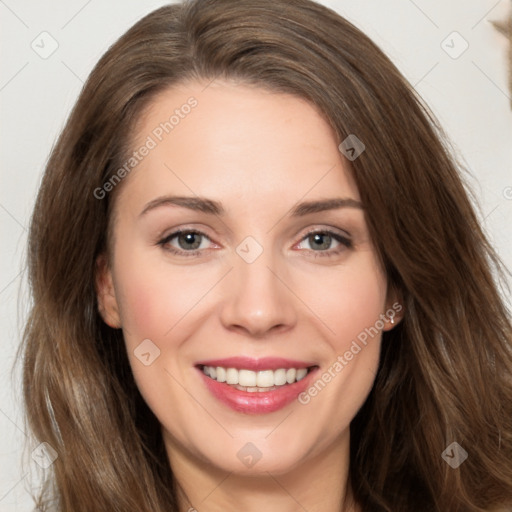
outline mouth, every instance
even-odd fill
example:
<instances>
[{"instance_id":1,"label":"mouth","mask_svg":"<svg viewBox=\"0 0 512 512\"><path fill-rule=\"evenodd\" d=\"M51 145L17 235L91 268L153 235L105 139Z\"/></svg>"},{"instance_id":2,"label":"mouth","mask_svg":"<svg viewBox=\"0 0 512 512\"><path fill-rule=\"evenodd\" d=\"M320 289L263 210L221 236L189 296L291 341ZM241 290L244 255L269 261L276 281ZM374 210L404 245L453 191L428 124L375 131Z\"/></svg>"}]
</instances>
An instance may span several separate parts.
<instances>
[{"instance_id":1,"label":"mouth","mask_svg":"<svg viewBox=\"0 0 512 512\"><path fill-rule=\"evenodd\" d=\"M216 366L198 365L198 368L209 378L219 383L224 383L238 390L251 393L258 392L268 392L293 384L302 380L312 371L317 367L316 365L307 367L293 368L279 368L275 370L268 369L257 371L246 369L241 369L230 367Z\"/></svg>"},{"instance_id":2,"label":"mouth","mask_svg":"<svg viewBox=\"0 0 512 512\"><path fill-rule=\"evenodd\" d=\"M311 385L314 373L319 369L319 365L281 359L272 358L256 360L244 358L232 358L228 360L220 360L204 362L195 365L201 379L212 396L235 411L247 414L262 414L276 411L286 406L295 400L301 392Z\"/></svg>"}]
</instances>

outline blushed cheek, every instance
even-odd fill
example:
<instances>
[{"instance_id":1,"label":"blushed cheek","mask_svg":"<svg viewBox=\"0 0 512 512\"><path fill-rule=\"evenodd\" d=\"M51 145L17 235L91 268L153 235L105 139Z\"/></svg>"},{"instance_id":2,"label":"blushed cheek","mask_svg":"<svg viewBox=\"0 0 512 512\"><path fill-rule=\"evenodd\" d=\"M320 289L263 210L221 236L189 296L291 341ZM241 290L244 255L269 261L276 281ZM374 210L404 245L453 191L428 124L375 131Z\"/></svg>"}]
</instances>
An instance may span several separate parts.
<instances>
[{"instance_id":1,"label":"blushed cheek","mask_svg":"<svg viewBox=\"0 0 512 512\"><path fill-rule=\"evenodd\" d=\"M121 244L116 251L118 255L115 264L115 278L116 296L119 306L123 331L128 347L133 348L145 339L158 339L169 327L170 319L164 311L168 304L169 298L168 287L163 285L164 281L136 250L125 247Z\"/></svg>"},{"instance_id":2,"label":"blushed cheek","mask_svg":"<svg viewBox=\"0 0 512 512\"><path fill-rule=\"evenodd\" d=\"M162 351L171 348L173 339L176 335L175 325L180 328L179 332L183 335L183 328L188 332L189 320L195 311L199 310L203 303L199 304L201 298L208 289L211 276L196 276L192 279L178 270L171 271L166 266L150 265L137 265L135 257L120 263L118 271L121 306L121 318L127 344L131 347L145 339L151 339L159 346ZM207 284L201 285L202 281Z\"/></svg>"},{"instance_id":3,"label":"blushed cheek","mask_svg":"<svg viewBox=\"0 0 512 512\"><path fill-rule=\"evenodd\" d=\"M137 386L142 395L152 410L158 411L162 404L162 395L167 396L171 400L179 400L179 389L174 389L173 380L169 380L165 370L174 371L169 359L174 353L173 339L171 335L166 335L177 320L180 312L180 294L170 288L164 280L160 279L151 271L135 271L133 267L126 266L124 275L119 277L123 280L122 293L122 315L123 333L130 363Z\"/></svg>"},{"instance_id":4,"label":"blushed cheek","mask_svg":"<svg viewBox=\"0 0 512 512\"><path fill-rule=\"evenodd\" d=\"M327 338L331 349L331 355L318 378L322 379L325 373L330 381L320 394L322 398L317 401L317 411L319 415L326 414L331 418L330 428L333 435L338 431L340 425L347 425L364 402L373 385L378 367L381 343L381 329L375 329L376 324L384 310L386 291L386 281L379 271L373 272L371 266L367 266L359 272L354 271L349 278L343 279L343 286L327 298L324 317L333 331Z\"/></svg>"},{"instance_id":5,"label":"blushed cheek","mask_svg":"<svg viewBox=\"0 0 512 512\"><path fill-rule=\"evenodd\" d=\"M318 317L328 329L328 338L332 347L337 354L342 353L349 349L351 342L359 337L363 338L367 330L375 326L381 315L385 310L386 288L386 280L379 268L375 264L367 263L359 267L353 268L346 272L340 273L339 279L330 277L322 282L316 281L317 288L309 287L318 291L313 295L309 293L308 304L312 304L312 308Z\"/></svg>"},{"instance_id":6,"label":"blushed cheek","mask_svg":"<svg viewBox=\"0 0 512 512\"><path fill-rule=\"evenodd\" d=\"M133 333L134 337L153 338L159 332L158 325L154 325L159 313L155 310L158 305L158 299L156 292L140 286L127 296L127 302L124 309L125 318L123 320L127 328L126 332Z\"/></svg>"},{"instance_id":7,"label":"blushed cheek","mask_svg":"<svg viewBox=\"0 0 512 512\"><path fill-rule=\"evenodd\" d=\"M346 348L348 351L347 342L349 346L353 340L359 340L364 342L365 336L369 331L375 334L376 325L380 326L379 333L382 327L378 322L380 316L384 310L385 295L379 287L374 283L367 283L366 287L359 285L350 295L350 299L345 306L346 313L343 317L345 322L337 324L337 328L344 333L343 339L348 341L339 349Z\"/></svg>"}]
</instances>

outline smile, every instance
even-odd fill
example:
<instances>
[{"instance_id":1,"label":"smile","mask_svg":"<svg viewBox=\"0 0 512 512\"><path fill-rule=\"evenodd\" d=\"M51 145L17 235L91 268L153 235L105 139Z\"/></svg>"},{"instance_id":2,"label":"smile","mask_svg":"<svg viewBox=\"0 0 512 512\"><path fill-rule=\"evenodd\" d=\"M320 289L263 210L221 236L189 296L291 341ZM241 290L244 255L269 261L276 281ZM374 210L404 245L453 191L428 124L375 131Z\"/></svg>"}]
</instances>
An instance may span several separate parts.
<instances>
[{"instance_id":1,"label":"smile","mask_svg":"<svg viewBox=\"0 0 512 512\"><path fill-rule=\"evenodd\" d=\"M286 385L295 383L303 379L312 368L282 368L275 370L270 369L259 371L254 371L246 369L228 368L220 366L203 366L202 369L204 374L220 383L225 383L232 386L241 391L254 392L261 392L270 391Z\"/></svg>"},{"instance_id":2,"label":"smile","mask_svg":"<svg viewBox=\"0 0 512 512\"><path fill-rule=\"evenodd\" d=\"M319 366L311 362L294 361L280 358L269 358L255 359L244 357L232 357L232 358L203 361L195 365L198 374L210 396L238 413L251 414L266 414L282 409L296 400L299 394L310 386L313 378L313 374L319 370Z\"/></svg>"}]
</instances>

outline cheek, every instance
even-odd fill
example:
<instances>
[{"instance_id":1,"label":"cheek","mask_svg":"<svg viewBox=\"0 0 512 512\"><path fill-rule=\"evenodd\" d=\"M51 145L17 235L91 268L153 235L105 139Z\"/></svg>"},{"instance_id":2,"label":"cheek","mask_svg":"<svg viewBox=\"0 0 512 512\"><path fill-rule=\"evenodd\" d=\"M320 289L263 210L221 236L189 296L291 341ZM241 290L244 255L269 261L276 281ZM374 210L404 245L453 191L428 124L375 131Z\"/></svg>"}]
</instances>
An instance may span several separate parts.
<instances>
[{"instance_id":1,"label":"cheek","mask_svg":"<svg viewBox=\"0 0 512 512\"><path fill-rule=\"evenodd\" d=\"M146 338L160 340L167 338L170 332L186 313L198 300L198 287L192 275L189 279L184 272L176 271L169 271L169 266L161 262L152 262L143 254L132 250L117 261L116 274L116 293L120 307L121 320L126 339L129 344L137 343Z\"/></svg>"},{"instance_id":2,"label":"cheek","mask_svg":"<svg viewBox=\"0 0 512 512\"><path fill-rule=\"evenodd\" d=\"M163 314L163 304L168 304L169 298L163 287L158 287L152 286L151 280L147 279L147 272L143 272L131 277L123 283L122 290L120 294L121 298L121 319L125 338L130 345L138 343L147 338L152 339L156 339L161 338L163 333L171 327L170 321L173 320L167 315Z\"/></svg>"},{"instance_id":3,"label":"cheek","mask_svg":"<svg viewBox=\"0 0 512 512\"><path fill-rule=\"evenodd\" d=\"M189 288L183 289L184 279L177 274L172 275L156 265L149 264L146 257L139 258L135 250L118 259L116 270L116 293L119 302L123 334L130 363L137 386L149 407L154 411L158 411L167 403L180 403L180 386L174 386L169 371L181 382L182 376L177 375L173 365L181 340L173 336L178 329L173 330L174 325L183 326L179 322L190 308L189 303L198 300ZM166 396L166 402L162 401L162 396ZM146 264L140 265L141 260Z\"/></svg>"},{"instance_id":4,"label":"cheek","mask_svg":"<svg viewBox=\"0 0 512 512\"><path fill-rule=\"evenodd\" d=\"M140 391L150 406L157 407L160 402L161 393L165 392L170 399L179 400L179 386L173 386L173 380L169 375L170 371L179 381L183 380L181 359L184 353L180 348L198 325L197 314L202 311L205 303L200 301L211 286L210 280L212 272L193 272L183 267L172 266L162 256L154 257L145 248L123 247L120 243L115 268L115 284L121 319L123 334L131 366ZM219 276L214 275L213 283ZM141 357L149 352L150 356Z\"/></svg>"},{"instance_id":5,"label":"cheek","mask_svg":"<svg viewBox=\"0 0 512 512\"><path fill-rule=\"evenodd\" d=\"M300 395L298 401L303 407L303 413L311 424L312 441L319 449L328 445L343 429L347 428L366 399L373 385L379 362L382 326L379 322L381 314L385 312L386 280L379 267L369 255L367 259L359 260L358 264L340 270L336 277L324 281L328 291L323 297L317 293L314 298L322 322L328 326L329 334L324 338L329 347L328 352L324 352L323 364L311 386Z\"/></svg>"},{"instance_id":6,"label":"cheek","mask_svg":"<svg viewBox=\"0 0 512 512\"><path fill-rule=\"evenodd\" d=\"M323 277L320 273L308 280L308 289L307 302L322 322L328 329L328 337L333 348L338 353L346 350L346 346L359 336L363 337L367 329L375 326L379 319L381 314L385 312L386 288L386 278L371 252L367 252L359 255L358 259L351 265L341 267L335 272L325 273ZM377 326L380 332L383 326L380 321Z\"/></svg>"},{"instance_id":7,"label":"cheek","mask_svg":"<svg viewBox=\"0 0 512 512\"><path fill-rule=\"evenodd\" d=\"M299 402L313 409L320 423L328 425L333 436L342 425L348 425L365 400L373 385L379 362L382 329L384 325L379 317L385 312L386 290L386 278L372 252L361 253L353 263L323 276L318 273L312 288L313 280L308 280L308 287L316 292L309 295L308 300L311 306L328 330L324 340L329 346L328 352L324 352L323 366L312 386L302 396Z\"/></svg>"}]
</instances>

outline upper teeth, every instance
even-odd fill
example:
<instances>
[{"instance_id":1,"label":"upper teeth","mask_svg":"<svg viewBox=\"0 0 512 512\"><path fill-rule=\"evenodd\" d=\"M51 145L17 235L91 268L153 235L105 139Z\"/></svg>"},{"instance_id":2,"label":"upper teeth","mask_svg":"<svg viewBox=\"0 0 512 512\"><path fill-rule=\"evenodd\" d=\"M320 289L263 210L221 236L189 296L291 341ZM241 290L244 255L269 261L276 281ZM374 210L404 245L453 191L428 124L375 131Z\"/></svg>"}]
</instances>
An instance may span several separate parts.
<instances>
[{"instance_id":1,"label":"upper teeth","mask_svg":"<svg viewBox=\"0 0 512 512\"><path fill-rule=\"evenodd\" d=\"M272 370L265 370L256 372L251 370L208 366L204 366L203 371L206 375L220 382L225 382L228 384L252 387L270 387L293 383L304 378L308 372L307 368L294 369L296 368Z\"/></svg>"}]
</instances>

